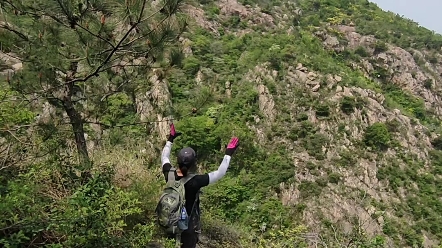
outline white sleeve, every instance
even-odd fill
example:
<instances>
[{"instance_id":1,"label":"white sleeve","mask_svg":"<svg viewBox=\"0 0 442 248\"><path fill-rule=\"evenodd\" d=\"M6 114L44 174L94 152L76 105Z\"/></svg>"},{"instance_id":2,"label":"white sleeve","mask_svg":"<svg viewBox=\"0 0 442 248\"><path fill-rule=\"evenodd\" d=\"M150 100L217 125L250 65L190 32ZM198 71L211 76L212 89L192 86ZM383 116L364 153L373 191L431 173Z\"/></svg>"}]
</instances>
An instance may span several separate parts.
<instances>
[{"instance_id":1,"label":"white sleeve","mask_svg":"<svg viewBox=\"0 0 442 248\"><path fill-rule=\"evenodd\" d=\"M170 163L170 158L169 160L172 144L172 142L168 141L167 141L162 151L161 160L162 166L167 163Z\"/></svg>"},{"instance_id":2,"label":"white sleeve","mask_svg":"<svg viewBox=\"0 0 442 248\"><path fill-rule=\"evenodd\" d=\"M225 155L218 169L218 170L211 172L207 175L209 175L209 184L212 184L216 182L220 179L225 175L230 163L231 156L227 155Z\"/></svg>"}]
</instances>

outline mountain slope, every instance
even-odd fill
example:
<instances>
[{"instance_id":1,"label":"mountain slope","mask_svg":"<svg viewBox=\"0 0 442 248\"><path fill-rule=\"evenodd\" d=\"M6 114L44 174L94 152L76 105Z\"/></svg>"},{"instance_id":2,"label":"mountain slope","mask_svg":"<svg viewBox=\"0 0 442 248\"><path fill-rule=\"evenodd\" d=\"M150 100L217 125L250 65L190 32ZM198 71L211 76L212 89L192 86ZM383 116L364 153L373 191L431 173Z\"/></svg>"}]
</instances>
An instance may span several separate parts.
<instances>
[{"instance_id":1,"label":"mountain slope","mask_svg":"<svg viewBox=\"0 0 442 248\"><path fill-rule=\"evenodd\" d=\"M407 20L382 11L367 1L302 1L296 5L288 3L273 3L277 6L262 5L253 7L233 1L219 1L203 7L207 15L197 21L209 34L191 36L193 56L201 64L197 76L211 70L218 76L234 74L223 78L231 91L244 92L250 86L259 95L250 109L259 107L260 112L254 116L243 109L244 119L255 133L260 145L269 149L279 149L293 167L283 167L282 170L293 170L294 182L280 174L280 188L275 191L284 203L302 210L302 221L320 232L320 226L336 224L348 231L357 225L371 235L387 235L398 246L422 244L432 248L440 239L440 200L437 192L442 183L438 170L438 151L433 142L439 133L441 65L441 38ZM269 168L279 165L270 160ZM250 173L257 173L254 169L249 168ZM359 219L355 224L353 217Z\"/></svg>"},{"instance_id":2,"label":"mountain slope","mask_svg":"<svg viewBox=\"0 0 442 248\"><path fill-rule=\"evenodd\" d=\"M50 148L61 144L61 154L35 162L21 162L28 167L44 171L36 176L33 169L23 173L26 180L13 176L2 179L2 191L9 192L11 198L5 198L5 212L22 211L21 223L36 221L43 226L37 230L9 229L14 217L1 222L6 230L0 240L6 244L30 244L25 240L38 236L42 243L61 243L68 246L80 241L91 244L96 234L83 234L76 224L83 214L77 206L93 201L99 202L86 208L101 227L93 226L108 244L140 247L155 238L167 244L153 226L153 210L162 186L158 157L168 132L167 117L174 116L177 129L185 134L174 143L174 152L188 144L198 151L201 173L216 168L223 153L223 144L234 134L241 138L241 147L232 160L228 173L219 183L204 190L203 199L203 247L439 247L442 241L442 143L439 137L441 124L442 38L408 20L381 10L375 5L366 0L265 1L206 0L186 3L181 10L190 17L187 32L181 34L179 40L183 53L183 60L171 69L154 69L149 71L148 79L132 88L112 88L105 106L90 104L84 109L85 119L89 151L98 171L108 167L115 170L110 184L107 174L85 185L68 189L62 187L72 176L61 168L74 166L72 144L63 132L69 130L60 125L64 119L54 105L38 103L31 110L39 114L38 121L46 124L34 139ZM101 204L111 206L126 203L127 212L117 207L101 215ZM30 121L29 115L14 116L10 110L9 122ZM58 224L46 216L68 219L66 227ZM6 66L18 71L16 59L3 62ZM23 197L24 184L29 186L28 195L34 194L36 198ZM25 206L34 201L37 215ZM24 231L26 238L13 238L19 230ZM100 87L106 77L92 81ZM59 215L45 211L51 205ZM15 201L14 194L23 196ZM71 234L70 227L79 229ZM12 110L9 104L1 108ZM105 194L99 190L109 187ZM35 192L51 192L40 195Z\"/></svg>"}]
</instances>

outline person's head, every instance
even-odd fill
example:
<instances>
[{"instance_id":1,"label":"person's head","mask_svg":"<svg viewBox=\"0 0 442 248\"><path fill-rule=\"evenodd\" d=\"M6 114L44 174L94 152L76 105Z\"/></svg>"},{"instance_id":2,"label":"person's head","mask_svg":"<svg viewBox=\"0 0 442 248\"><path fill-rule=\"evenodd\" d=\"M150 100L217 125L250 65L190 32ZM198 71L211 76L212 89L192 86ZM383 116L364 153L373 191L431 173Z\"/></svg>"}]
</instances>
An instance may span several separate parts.
<instances>
[{"instance_id":1,"label":"person's head","mask_svg":"<svg viewBox=\"0 0 442 248\"><path fill-rule=\"evenodd\" d=\"M177 162L181 172L185 177L187 174L189 169L190 169L196 165L197 159L196 153L192 148L188 147L187 147L180 150L177 156Z\"/></svg>"}]
</instances>

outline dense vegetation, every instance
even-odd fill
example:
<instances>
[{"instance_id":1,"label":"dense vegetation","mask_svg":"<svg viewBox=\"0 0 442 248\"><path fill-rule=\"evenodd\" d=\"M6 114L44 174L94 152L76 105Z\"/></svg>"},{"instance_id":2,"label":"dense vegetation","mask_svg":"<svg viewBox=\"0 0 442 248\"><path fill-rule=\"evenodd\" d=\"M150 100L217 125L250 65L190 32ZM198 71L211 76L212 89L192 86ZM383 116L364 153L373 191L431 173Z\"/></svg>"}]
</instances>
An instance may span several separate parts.
<instances>
[{"instance_id":1,"label":"dense vegetation","mask_svg":"<svg viewBox=\"0 0 442 248\"><path fill-rule=\"evenodd\" d=\"M435 242L442 242L442 149L440 138L433 139L428 161L422 161L399 142L400 138L407 135L406 124L390 121L373 123L362 129L360 121L367 117L370 102L362 96L347 96L332 102L334 91L323 86L314 94L303 84L288 85L291 68L299 63L318 74L341 76L339 87L357 87L374 91L385 98L382 106L389 110L397 108L415 123L423 123L429 132L439 133L440 119L425 104L422 98L391 82L391 72L373 62L375 68L369 77L351 65L371 56L367 47L338 51L327 49L315 32L325 29L345 42L341 34L327 25L356 25L356 33L375 36L374 53L386 52L388 44L425 51L424 59L437 65L442 38L408 20L384 11L366 0L300 1L296 4L283 1L238 1L244 5L257 5L283 27L270 28L263 24L251 24L256 12L244 18L234 14L223 14L216 1L199 1L207 19L220 24L216 33L198 25L178 9L182 1L162 1L153 8L144 8L150 1L114 1L77 2L39 1L32 3L9 1L1 2L0 37L1 53L12 53L23 61L23 69L12 74L2 73L0 96L0 154L0 244L6 247L143 247L154 241L173 248L173 241L166 240L153 222L155 205L163 185L159 164L159 152L166 139L159 129L173 116L178 130L184 134L174 144L174 151L188 144L197 150L201 173L216 169L222 157L224 146L232 134L240 137L241 145L225 178L215 185L204 190L202 197L205 247L306 247L309 241L327 247L385 247L389 244L398 247L423 247L424 234ZM344 232L333 220L318 211L313 215L321 221L312 225L303 218L313 200L321 200L332 189L339 189L361 205L374 206L373 219L384 218L380 231L369 235L357 218L347 218L352 228ZM387 202L366 196L362 190L345 188L346 172L357 173L360 159L371 159L377 162L376 179L386 184L385 192L402 196L399 202ZM270 119L260 105L259 83L265 85L275 102L274 119ZM283 186L294 185L299 194L296 203L285 205L281 198ZM259 81L254 79L265 73L264 64L278 75ZM307 153L308 161L294 163L295 154ZM338 150L339 139L348 139L348 150ZM324 132L320 126L336 126L336 131ZM339 156L330 159L326 153L333 148ZM352 136L353 128L363 131L362 137ZM182 45L190 47L192 54L183 55ZM1 62L1 72L12 66ZM259 141L255 130L263 131ZM319 121L312 122L312 111ZM240 35L234 33L242 30L250 31ZM177 37L189 40L184 45ZM432 90L433 85L427 81L426 87ZM288 22L279 17L288 14ZM297 177L306 173L312 177ZM150 80L154 74L158 80Z\"/></svg>"}]
</instances>

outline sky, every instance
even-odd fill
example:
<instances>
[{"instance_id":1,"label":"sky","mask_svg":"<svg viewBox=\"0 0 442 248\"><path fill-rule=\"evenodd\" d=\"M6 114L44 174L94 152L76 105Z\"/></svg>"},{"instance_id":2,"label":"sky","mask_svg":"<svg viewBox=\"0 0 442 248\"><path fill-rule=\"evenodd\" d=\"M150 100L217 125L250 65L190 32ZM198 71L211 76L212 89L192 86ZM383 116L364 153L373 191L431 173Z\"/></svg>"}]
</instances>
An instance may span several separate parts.
<instances>
[{"instance_id":1,"label":"sky","mask_svg":"<svg viewBox=\"0 0 442 248\"><path fill-rule=\"evenodd\" d=\"M436 32L442 35L442 0L369 0L375 3L382 9L386 11L390 11L396 13L414 21L418 23L419 25Z\"/></svg>"}]
</instances>

